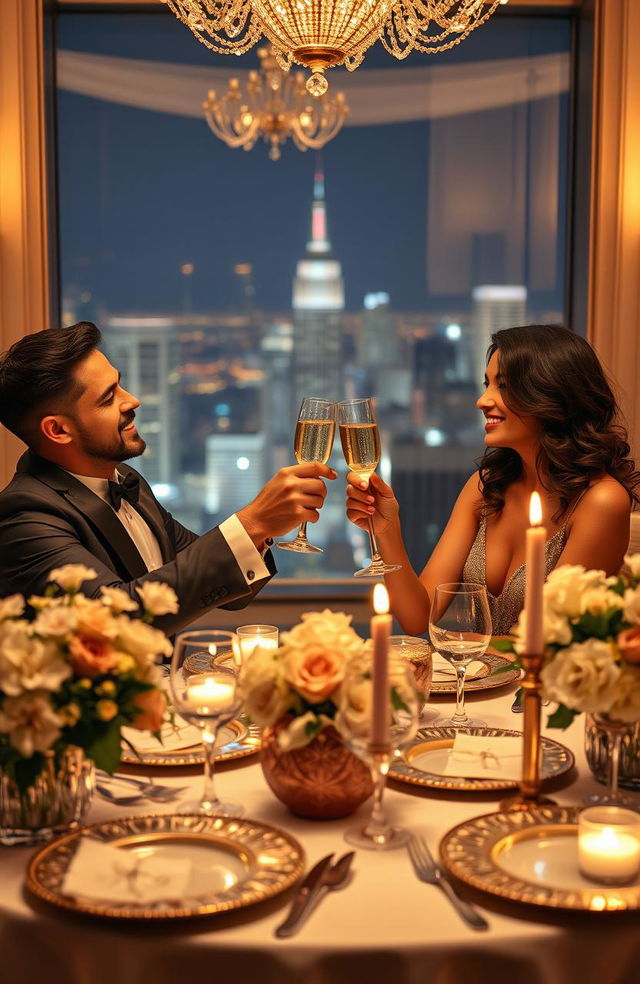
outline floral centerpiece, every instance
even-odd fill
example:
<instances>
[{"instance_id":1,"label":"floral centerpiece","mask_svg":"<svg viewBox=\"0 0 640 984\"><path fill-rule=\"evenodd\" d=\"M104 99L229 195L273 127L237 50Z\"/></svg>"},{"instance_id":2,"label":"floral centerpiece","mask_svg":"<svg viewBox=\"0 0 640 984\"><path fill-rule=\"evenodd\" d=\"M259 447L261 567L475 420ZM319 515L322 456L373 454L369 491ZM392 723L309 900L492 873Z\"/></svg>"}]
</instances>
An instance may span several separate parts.
<instances>
[{"instance_id":1,"label":"floral centerpiece","mask_svg":"<svg viewBox=\"0 0 640 984\"><path fill-rule=\"evenodd\" d=\"M102 587L99 599L88 598L79 591L82 584L97 577L95 570L74 564L51 571L50 583L42 597L14 595L0 601L0 773L4 803L8 802L6 782L13 783L23 798L51 765L61 760L66 749L75 747L100 768L112 773L120 761L122 725L158 733L166 708L157 657L171 654L172 648L166 636L150 624L154 616L177 611L177 595L163 583L149 582L137 589L139 604L122 589Z\"/></svg>"},{"instance_id":2,"label":"floral centerpiece","mask_svg":"<svg viewBox=\"0 0 640 984\"><path fill-rule=\"evenodd\" d=\"M545 648L545 664L541 673L544 695L560 705L548 720L549 726L566 728L577 714L584 712L603 715L614 721L630 723L640 720L640 554L626 557L622 574L608 577L601 570L587 570L581 566L564 565L551 572L543 588L543 628ZM515 632L516 638L513 647L517 653L523 653L527 612L522 612Z\"/></svg>"},{"instance_id":3,"label":"floral centerpiece","mask_svg":"<svg viewBox=\"0 0 640 984\"><path fill-rule=\"evenodd\" d=\"M371 646L351 628L351 616L326 610L302 614L300 623L281 635L281 646L277 649L256 647L243 665L240 675L240 684L246 713L260 726L271 726L284 722L277 732L280 750L287 751L307 745L326 727L333 726L340 706L342 684L348 661L365 655Z\"/></svg>"},{"instance_id":4,"label":"floral centerpiece","mask_svg":"<svg viewBox=\"0 0 640 984\"><path fill-rule=\"evenodd\" d=\"M246 713L264 728L261 755L265 776L274 793L295 813L316 818L333 818L349 814L372 793L370 770L345 747L336 726L344 695L343 683L347 666L353 660L366 658L370 645L352 629L350 616L327 610L302 614L302 621L289 632L282 633L278 650L256 647L243 664L240 674L240 685Z\"/></svg>"}]
</instances>

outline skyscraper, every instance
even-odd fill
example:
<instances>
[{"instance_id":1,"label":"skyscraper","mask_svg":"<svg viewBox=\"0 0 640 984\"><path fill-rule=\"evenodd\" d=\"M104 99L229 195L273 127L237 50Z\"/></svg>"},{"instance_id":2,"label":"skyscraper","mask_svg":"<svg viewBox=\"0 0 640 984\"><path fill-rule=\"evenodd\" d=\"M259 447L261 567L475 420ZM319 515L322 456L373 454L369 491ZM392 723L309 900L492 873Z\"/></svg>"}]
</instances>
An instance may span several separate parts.
<instances>
[{"instance_id":1,"label":"skyscraper","mask_svg":"<svg viewBox=\"0 0 640 984\"><path fill-rule=\"evenodd\" d=\"M294 338L292 368L292 413L296 415L301 399L305 396L315 396L338 401L343 397L342 354L342 312L344 308L344 289L340 263L333 257L327 229L324 175L322 167L318 165L314 178L314 192L311 221L311 237L307 245L305 257L299 261L293 283L292 302L294 317Z\"/></svg>"},{"instance_id":2,"label":"skyscraper","mask_svg":"<svg viewBox=\"0 0 640 984\"><path fill-rule=\"evenodd\" d=\"M491 342L491 335L498 330L525 324L527 319L527 290L526 286L508 285L482 285L474 288L472 292L473 310L473 335L475 358L475 382L480 389L485 371L487 350Z\"/></svg>"}]
</instances>

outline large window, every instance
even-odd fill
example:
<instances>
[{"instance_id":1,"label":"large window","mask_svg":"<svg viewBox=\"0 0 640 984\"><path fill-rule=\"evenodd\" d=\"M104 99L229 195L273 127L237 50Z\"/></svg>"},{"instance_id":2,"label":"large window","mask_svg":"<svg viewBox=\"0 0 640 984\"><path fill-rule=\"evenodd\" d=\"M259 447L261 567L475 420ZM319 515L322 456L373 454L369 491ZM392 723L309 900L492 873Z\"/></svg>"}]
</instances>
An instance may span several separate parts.
<instances>
[{"instance_id":1,"label":"large window","mask_svg":"<svg viewBox=\"0 0 640 984\"><path fill-rule=\"evenodd\" d=\"M396 62L376 45L356 73L329 72L331 86L343 89L353 109L346 126L317 159L288 146L274 163L261 144L248 153L228 148L209 131L200 108L208 90L258 65L255 50L239 59L212 55L167 11L139 14L69 11L58 15L58 148L62 321L95 320L103 330L107 352L143 404L137 418L149 448L138 465L171 511L190 528L203 531L246 503L277 468L293 462L292 439L300 396L375 395L383 441L381 472L398 494L411 560L420 569L438 538L456 495L482 450L481 420L475 407L491 332L516 323L564 321L570 106L570 18L497 15L451 52ZM317 558L278 552L280 573L301 579L347 577L364 561L368 541L344 519L342 477L332 487L312 538L325 549ZM325 216L328 245L308 264L313 202ZM331 462L345 474L338 447Z\"/></svg>"}]
</instances>

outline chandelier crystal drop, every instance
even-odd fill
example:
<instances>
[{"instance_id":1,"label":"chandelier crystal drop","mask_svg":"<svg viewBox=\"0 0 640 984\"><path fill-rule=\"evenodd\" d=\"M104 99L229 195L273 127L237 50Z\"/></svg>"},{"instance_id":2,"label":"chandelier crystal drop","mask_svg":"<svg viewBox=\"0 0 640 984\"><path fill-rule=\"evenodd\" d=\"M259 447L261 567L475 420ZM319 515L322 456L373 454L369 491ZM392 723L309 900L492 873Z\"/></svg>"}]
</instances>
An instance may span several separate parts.
<instances>
[{"instance_id":1,"label":"chandelier crystal drop","mask_svg":"<svg viewBox=\"0 0 640 984\"><path fill-rule=\"evenodd\" d=\"M379 39L390 54L399 59L405 58L414 50L431 53L447 50L463 41L471 31L486 21L505 0L163 0L180 20L187 25L199 41L217 53L241 55L252 47L262 35L273 45L279 65L287 72L294 62L311 70L313 74L307 81L307 89L313 96L320 96L328 88L324 73L327 68L343 65L351 72L360 65L368 48Z\"/></svg>"},{"instance_id":2,"label":"chandelier crystal drop","mask_svg":"<svg viewBox=\"0 0 640 984\"><path fill-rule=\"evenodd\" d=\"M260 47L257 52L260 60L260 69L250 71L246 85L242 88L238 79L230 79L227 90L220 97L212 89L203 105L204 113L211 131L230 147L251 150L260 137L269 145L269 158L277 161L281 155L281 147L289 137L299 150L320 149L339 132L349 111L343 93L339 91L335 96L326 94L319 99L310 99L302 73L288 74L279 65L273 48Z\"/></svg>"}]
</instances>

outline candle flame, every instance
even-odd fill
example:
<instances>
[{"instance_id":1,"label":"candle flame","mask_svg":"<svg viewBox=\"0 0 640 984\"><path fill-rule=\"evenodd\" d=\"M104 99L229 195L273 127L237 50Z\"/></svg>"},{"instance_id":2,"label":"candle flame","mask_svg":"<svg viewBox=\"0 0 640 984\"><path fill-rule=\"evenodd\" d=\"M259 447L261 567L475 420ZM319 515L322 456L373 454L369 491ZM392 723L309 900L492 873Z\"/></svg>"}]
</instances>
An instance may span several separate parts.
<instances>
[{"instance_id":1,"label":"candle flame","mask_svg":"<svg viewBox=\"0 0 640 984\"><path fill-rule=\"evenodd\" d=\"M389 597L386 588L383 584L379 583L375 585L373 593L373 607L376 614L384 614L389 612Z\"/></svg>"},{"instance_id":2,"label":"candle flame","mask_svg":"<svg viewBox=\"0 0 640 984\"><path fill-rule=\"evenodd\" d=\"M535 491L531 494L530 505L529 518L531 526L539 526L542 521L542 508L540 494Z\"/></svg>"}]
</instances>

